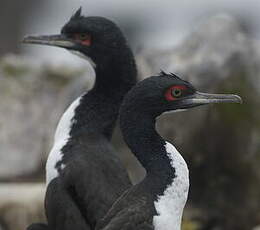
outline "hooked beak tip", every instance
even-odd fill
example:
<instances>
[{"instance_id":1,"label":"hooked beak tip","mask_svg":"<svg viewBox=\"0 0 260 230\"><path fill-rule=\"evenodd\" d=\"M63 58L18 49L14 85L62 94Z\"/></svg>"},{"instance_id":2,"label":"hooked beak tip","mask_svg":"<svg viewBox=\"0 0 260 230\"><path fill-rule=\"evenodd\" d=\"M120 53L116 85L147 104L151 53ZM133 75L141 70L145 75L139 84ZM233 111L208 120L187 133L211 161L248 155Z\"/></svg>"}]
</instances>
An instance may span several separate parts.
<instances>
[{"instance_id":1,"label":"hooked beak tip","mask_svg":"<svg viewBox=\"0 0 260 230\"><path fill-rule=\"evenodd\" d=\"M237 95L233 95L236 97L236 103L243 104L243 101L241 97Z\"/></svg>"}]
</instances>

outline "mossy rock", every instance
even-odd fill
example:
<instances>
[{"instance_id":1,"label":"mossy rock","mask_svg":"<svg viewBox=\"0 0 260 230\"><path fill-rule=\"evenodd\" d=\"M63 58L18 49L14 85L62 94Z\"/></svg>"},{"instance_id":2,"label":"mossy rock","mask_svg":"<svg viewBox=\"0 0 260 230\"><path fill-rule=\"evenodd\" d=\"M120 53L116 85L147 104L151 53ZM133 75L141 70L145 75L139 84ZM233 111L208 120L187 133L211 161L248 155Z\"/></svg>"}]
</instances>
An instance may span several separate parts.
<instances>
[{"instance_id":1,"label":"mossy rock","mask_svg":"<svg viewBox=\"0 0 260 230\"><path fill-rule=\"evenodd\" d=\"M199 207L207 213L208 221L221 229L235 229L239 230L250 229L259 224L260 202L260 167L260 110L258 109L260 104L258 100L259 96L248 80L250 78L243 72L237 72L217 87L216 92L231 93L236 93L240 95L244 101L242 105L230 104L226 104L213 106L208 110L206 118L203 123L207 124L201 128L198 135L190 139L189 144L194 148L184 148L190 152L189 158L190 172L192 185L191 186L190 200L194 206ZM200 155L200 161L195 161Z\"/></svg>"},{"instance_id":2,"label":"mossy rock","mask_svg":"<svg viewBox=\"0 0 260 230\"><path fill-rule=\"evenodd\" d=\"M184 230L200 230L200 224L198 222L186 219L184 219L182 223L182 225L181 229Z\"/></svg>"}]
</instances>

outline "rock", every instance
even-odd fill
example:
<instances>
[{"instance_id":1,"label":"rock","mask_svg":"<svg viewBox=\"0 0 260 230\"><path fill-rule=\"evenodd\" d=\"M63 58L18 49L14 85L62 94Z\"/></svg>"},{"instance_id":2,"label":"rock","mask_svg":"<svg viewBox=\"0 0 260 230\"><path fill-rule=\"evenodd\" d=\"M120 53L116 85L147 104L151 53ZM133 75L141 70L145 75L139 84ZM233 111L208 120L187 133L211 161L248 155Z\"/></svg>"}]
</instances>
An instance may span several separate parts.
<instances>
[{"instance_id":1,"label":"rock","mask_svg":"<svg viewBox=\"0 0 260 230\"><path fill-rule=\"evenodd\" d=\"M161 69L168 72L173 72L182 76L188 80L193 82L197 87L203 88L214 87L214 83L225 79L230 76L234 69L239 68L243 65L242 68L256 68L258 59L255 58L257 54L254 50L253 41L247 35L236 19L227 15L219 15L209 19L207 22L201 25L194 31L180 44L172 49L163 51L161 50L155 50L145 51L138 55L137 59L138 61L141 78L160 72ZM255 75L253 79L258 79Z\"/></svg>"},{"instance_id":2,"label":"rock","mask_svg":"<svg viewBox=\"0 0 260 230\"><path fill-rule=\"evenodd\" d=\"M78 82L79 76L84 74L82 70L72 70L65 66L43 66L32 69L32 62L26 62L21 58L9 56L1 61L0 68L0 106L1 110L0 115L0 181L7 181L33 177L34 178L43 174L43 170L48 152L52 143L53 134L58 120L66 107L72 102L71 91L75 91L73 97L80 94L80 89L74 89L75 81ZM86 78L84 82L87 87L88 83Z\"/></svg>"},{"instance_id":3,"label":"rock","mask_svg":"<svg viewBox=\"0 0 260 230\"><path fill-rule=\"evenodd\" d=\"M199 219L204 229L235 229L239 230L250 229L260 224L260 138L260 103L258 99L260 95L259 49L255 48L259 41L253 41L234 17L220 15L212 18L200 26L192 33L178 46L167 51L144 51L138 55L138 60L141 78L157 73L162 69L166 71L174 72L193 83L199 90L208 92L229 93L235 93L241 95L245 103L241 105L214 105L174 115L166 115L160 118L158 129L163 136L174 142L189 164L191 185L188 203L195 207L200 209L203 214Z\"/></svg>"},{"instance_id":4,"label":"rock","mask_svg":"<svg viewBox=\"0 0 260 230\"><path fill-rule=\"evenodd\" d=\"M43 203L45 191L45 185L41 184L34 183L32 184L0 184L0 224L2 229L4 230L8 229L9 230L26 229L27 226L33 222L44 222L45 218L43 206Z\"/></svg>"}]
</instances>

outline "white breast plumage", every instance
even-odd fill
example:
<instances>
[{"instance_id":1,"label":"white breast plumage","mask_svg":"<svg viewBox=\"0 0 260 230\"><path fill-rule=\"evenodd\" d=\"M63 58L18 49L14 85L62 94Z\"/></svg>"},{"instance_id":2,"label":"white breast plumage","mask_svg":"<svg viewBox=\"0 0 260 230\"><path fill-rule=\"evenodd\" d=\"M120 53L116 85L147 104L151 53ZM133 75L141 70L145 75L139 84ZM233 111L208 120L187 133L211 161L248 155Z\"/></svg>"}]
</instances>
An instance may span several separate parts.
<instances>
[{"instance_id":1,"label":"white breast plumage","mask_svg":"<svg viewBox=\"0 0 260 230\"><path fill-rule=\"evenodd\" d=\"M72 126L75 121L74 119L75 113L75 109L79 106L82 96L81 96L74 101L65 112L61 118L58 124L55 135L53 148L52 149L48 157L47 163L46 166L46 181L47 185L55 178L58 176L58 172L56 168L56 164L61 160L63 155L61 151L64 146L65 146L67 142L70 137L70 131ZM61 169L65 167L65 165L61 165Z\"/></svg>"},{"instance_id":2,"label":"white breast plumage","mask_svg":"<svg viewBox=\"0 0 260 230\"><path fill-rule=\"evenodd\" d=\"M186 203L188 194L189 186L189 173L187 165L185 161L181 155L174 146L167 142L166 141L165 147L172 166L175 170L175 176L171 184L167 188L162 195L158 197L158 200L154 204L158 215L153 217L153 224L156 230L181 230L181 222L183 210Z\"/></svg>"}]
</instances>

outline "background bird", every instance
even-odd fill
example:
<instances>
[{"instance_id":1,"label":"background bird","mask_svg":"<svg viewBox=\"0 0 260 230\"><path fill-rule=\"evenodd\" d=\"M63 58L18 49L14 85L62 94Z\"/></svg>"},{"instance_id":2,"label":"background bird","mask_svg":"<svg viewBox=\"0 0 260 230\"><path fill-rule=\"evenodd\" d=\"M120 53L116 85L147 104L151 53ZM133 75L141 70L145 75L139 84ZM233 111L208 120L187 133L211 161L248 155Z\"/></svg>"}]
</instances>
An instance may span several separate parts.
<instances>
[{"instance_id":1,"label":"background bird","mask_svg":"<svg viewBox=\"0 0 260 230\"><path fill-rule=\"evenodd\" d=\"M46 167L47 189L45 200L45 206L49 229L94 229L96 222L104 215L114 202L131 184L127 173L116 154L110 142L121 102L125 94L136 82L136 70L134 58L124 36L118 27L111 21L102 17L82 17L80 8L63 27L60 35L46 36L29 36L24 39L24 43L28 43L48 45L64 48L88 60L95 70L96 80L92 89L73 102L63 115L56 129L53 147L49 155ZM42 229L44 225L32 225L29 229Z\"/></svg>"}]
</instances>

